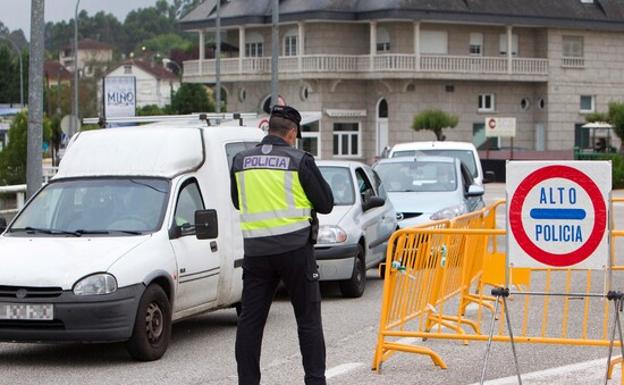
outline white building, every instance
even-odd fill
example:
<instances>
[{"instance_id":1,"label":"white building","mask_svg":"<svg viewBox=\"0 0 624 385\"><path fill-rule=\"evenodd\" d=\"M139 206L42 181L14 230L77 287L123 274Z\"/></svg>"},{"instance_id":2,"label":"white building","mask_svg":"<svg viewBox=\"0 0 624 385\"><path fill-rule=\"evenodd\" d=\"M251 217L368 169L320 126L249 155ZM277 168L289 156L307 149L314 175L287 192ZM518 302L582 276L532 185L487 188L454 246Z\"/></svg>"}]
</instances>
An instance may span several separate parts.
<instances>
[{"instance_id":1,"label":"white building","mask_svg":"<svg viewBox=\"0 0 624 385\"><path fill-rule=\"evenodd\" d=\"M116 67L107 73L106 77L115 77L134 76L136 79L136 89L137 107L143 107L147 105L155 105L163 107L171 103L171 95L180 87L180 80L175 74L161 66L143 61L139 60L129 60ZM101 88L99 93L101 94Z\"/></svg>"}]
</instances>

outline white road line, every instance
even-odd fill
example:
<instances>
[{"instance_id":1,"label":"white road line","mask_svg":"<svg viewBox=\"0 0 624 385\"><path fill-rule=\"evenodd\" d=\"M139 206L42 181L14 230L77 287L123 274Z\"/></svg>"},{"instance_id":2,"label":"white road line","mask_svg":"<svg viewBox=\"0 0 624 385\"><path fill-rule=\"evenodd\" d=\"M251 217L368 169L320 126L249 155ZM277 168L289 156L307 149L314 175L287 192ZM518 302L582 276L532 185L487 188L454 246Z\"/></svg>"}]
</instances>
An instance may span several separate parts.
<instances>
[{"instance_id":1,"label":"white road line","mask_svg":"<svg viewBox=\"0 0 624 385\"><path fill-rule=\"evenodd\" d=\"M565 377L571 377L562 383L573 384L586 384L588 380L596 380L603 379L606 371L606 358L583 362L522 374L523 384L525 380L531 384L545 384L560 383ZM486 385L506 385L517 384L517 377L514 375L508 377L491 380L485 382ZM620 382L615 380L619 377L620 369L618 365L614 370L614 377L609 384L616 384ZM574 382L575 379L580 382ZM473 385L478 385L478 383L474 383Z\"/></svg>"},{"instance_id":2,"label":"white road line","mask_svg":"<svg viewBox=\"0 0 624 385\"><path fill-rule=\"evenodd\" d=\"M364 364L360 362L356 362L358 363L348 363L336 366L327 370L326 371L325 375L327 379L328 379L339 376L363 366L364 366Z\"/></svg>"}]
</instances>

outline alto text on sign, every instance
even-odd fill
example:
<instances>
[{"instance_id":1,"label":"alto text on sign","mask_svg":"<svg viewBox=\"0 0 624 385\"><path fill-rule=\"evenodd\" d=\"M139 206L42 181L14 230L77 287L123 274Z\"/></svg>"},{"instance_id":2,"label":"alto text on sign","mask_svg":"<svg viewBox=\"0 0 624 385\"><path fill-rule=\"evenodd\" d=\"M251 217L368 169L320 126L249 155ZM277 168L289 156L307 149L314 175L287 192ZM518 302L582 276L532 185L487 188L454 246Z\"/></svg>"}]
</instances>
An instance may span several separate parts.
<instances>
[{"instance_id":1,"label":"alto text on sign","mask_svg":"<svg viewBox=\"0 0 624 385\"><path fill-rule=\"evenodd\" d=\"M507 162L508 244L509 263L516 267L557 267L602 268L608 264L608 201L611 189L611 162L598 162L576 161L574 162Z\"/></svg>"}]
</instances>

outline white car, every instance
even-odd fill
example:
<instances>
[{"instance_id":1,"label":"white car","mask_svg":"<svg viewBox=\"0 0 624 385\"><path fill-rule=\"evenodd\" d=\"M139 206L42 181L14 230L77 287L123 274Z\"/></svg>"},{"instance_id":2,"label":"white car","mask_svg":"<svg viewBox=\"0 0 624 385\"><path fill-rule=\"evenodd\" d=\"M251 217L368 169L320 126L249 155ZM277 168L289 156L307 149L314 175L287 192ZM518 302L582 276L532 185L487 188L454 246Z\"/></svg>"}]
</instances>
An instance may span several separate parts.
<instances>
[{"instance_id":1,"label":"white car","mask_svg":"<svg viewBox=\"0 0 624 385\"><path fill-rule=\"evenodd\" d=\"M73 137L55 178L33 197L0 237L0 341L89 342L126 341L130 355L139 360L156 360L164 354L169 343L172 322L207 311L236 306L240 302L242 291L243 242L238 211L233 206L230 196L229 162L235 154L256 144L264 135L260 129L234 126L207 126L206 122L196 119L192 121L82 132Z\"/></svg>"},{"instance_id":2,"label":"white car","mask_svg":"<svg viewBox=\"0 0 624 385\"><path fill-rule=\"evenodd\" d=\"M424 156L437 156L450 157L458 159L464 163L470 172L476 184L483 185L484 179L481 163L478 153L474 145L468 142L438 141L425 141L421 142L414 142L397 144L392 147L387 158Z\"/></svg>"},{"instance_id":3,"label":"white car","mask_svg":"<svg viewBox=\"0 0 624 385\"><path fill-rule=\"evenodd\" d=\"M483 197L484 191L482 186L475 183L471 173L465 165L457 159L446 157L399 157L380 160L374 168L381 178L391 201L396 210L400 228L424 224L432 221L452 218L484 207Z\"/></svg>"},{"instance_id":4,"label":"white car","mask_svg":"<svg viewBox=\"0 0 624 385\"><path fill-rule=\"evenodd\" d=\"M388 239L397 227L396 213L386 194L379 177L371 168L359 162L345 161L317 161L321 173L331 187L335 202L334 208L330 214L319 216L320 229L315 251L321 281L339 281L340 292L346 297L359 297L364 293L366 282L366 270L377 265L384 260Z\"/></svg>"}]
</instances>

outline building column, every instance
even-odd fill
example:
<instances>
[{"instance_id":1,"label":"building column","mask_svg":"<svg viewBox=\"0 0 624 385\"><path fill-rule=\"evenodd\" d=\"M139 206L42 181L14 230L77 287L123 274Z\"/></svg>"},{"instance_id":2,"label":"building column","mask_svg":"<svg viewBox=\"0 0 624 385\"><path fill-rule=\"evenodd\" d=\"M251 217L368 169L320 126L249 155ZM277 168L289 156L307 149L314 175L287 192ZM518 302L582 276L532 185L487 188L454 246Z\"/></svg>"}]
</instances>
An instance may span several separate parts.
<instances>
[{"instance_id":1,"label":"building column","mask_svg":"<svg viewBox=\"0 0 624 385\"><path fill-rule=\"evenodd\" d=\"M299 73L301 73L303 68L303 57L305 54L305 26L303 22L297 22L298 27L297 50L298 61L298 65Z\"/></svg>"},{"instance_id":2,"label":"building column","mask_svg":"<svg viewBox=\"0 0 624 385\"><path fill-rule=\"evenodd\" d=\"M421 58L420 49L420 22L418 21L413 23L414 31L414 51L416 63L415 67L416 71L420 71L421 64L420 61L421 61L420 56Z\"/></svg>"},{"instance_id":3,"label":"building column","mask_svg":"<svg viewBox=\"0 0 624 385\"><path fill-rule=\"evenodd\" d=\"M246 42L245 39L245 27L241 26L239 28L239 73L242 74L243 72L243 60L245 57Z\"/></svg>"},{"instance_id":4,"label":"building column","mask_svg":"<svg viewBox=\"0 0 624 385\"><path fill-rule=\"evenodd\" d=\"M199 74L202 75L203 71L203 62L205 58L205 46L204 33L203 29L198 31L199 35Z\"/></svg>"},{"instance_id":5,"label":"building column","mask_svg":"<svg viewBox=\"0 0 624 385\"><path fill-rule=\"evenodd\" d=\"M375 21L371 21L370 24L370 47L369 51L370 57L370 70L373 71L374 69L374 59L376 55L377 48L376 43L377 45L377 22Z\"/></svg>"},{"instance_id":6,"label":"building column","mask_svg":"<svg viewBox=\"0 0 624 385\"><path fill-rule=\"evenodd\" d=\"M512 36L512 27L510 24L507 28L507 70L508 74L512 74L513 70L513 57L512 53L513 49L512 45L513 41Z\"/></svg>"}]
</instances>

